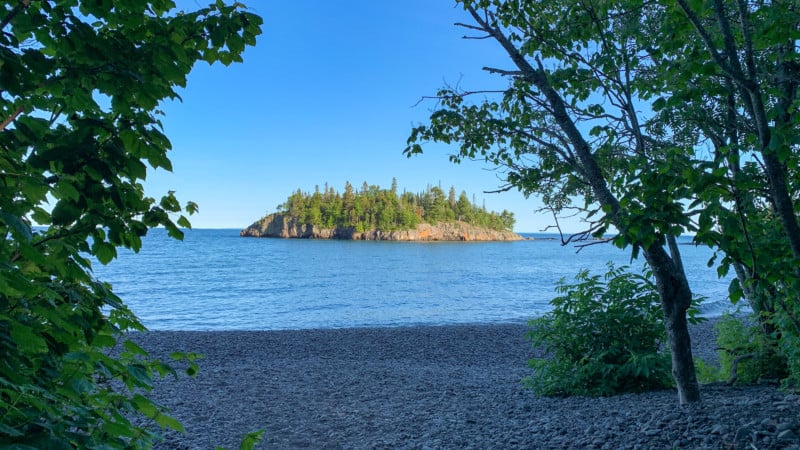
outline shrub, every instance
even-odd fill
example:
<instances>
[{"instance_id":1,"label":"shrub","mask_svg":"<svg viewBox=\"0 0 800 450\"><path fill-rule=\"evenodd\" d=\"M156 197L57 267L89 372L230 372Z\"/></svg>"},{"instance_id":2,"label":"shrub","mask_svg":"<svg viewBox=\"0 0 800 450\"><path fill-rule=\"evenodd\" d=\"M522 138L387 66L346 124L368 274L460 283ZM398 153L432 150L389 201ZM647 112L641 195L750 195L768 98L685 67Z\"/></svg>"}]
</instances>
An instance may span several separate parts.
<instances>
[{"instance_id":1,"label":"shrub","mask_svg":"<svg viewBox=\"0 0 800 450\"><path fill-rule=\"evenodd\" d=\"M33 281L25 296L2 298L0 319L0 350L4 356L0 371L0 447L21 448L149 448L160 435L152 426L183 431L183 427L162 408L142 394L152 389L154 378L177 373L168 364L151 357L140 347L124 336L123 332L145 330L138 320L103 283L88 279L82 284L51 283L49 288ZM195 354L176 354L173 359L188 361L187 374L196 374ZM104 302L115 307L107 318L100 312ZM135 425L131 418L136 416L145 419L143 425Z\"/></svg>"},{"instance_id":2,"label":"shrub","mask_svg":"<svg viewBox=\"0 0 800 450\"><path fill-rule=\"evenodd\" d=\"M800 337L796 334L791 334L785 333L780 342L780 347L783 353L786 357L788 368L788 376L782 380L783 387L789 389L800 390Z\"/></svg>"},{"instance_id":3,"label":"shrub","mask_svg":"<svg viewBox=\"0 0 800 450\"><path fill-rule=\"evenodd\" d=\"M672 383L670 358L664 347L665 334L658 294L649 274L638 275L627 272L627 267L616 268L610 262L604 278L598 275L590 276L587 270L581 271L575 278L575 284L569 284L562 278L555 290L561 294L550 302L554 309L529 323L532 327L528 334L534 346L544 347L549 357L532 359L529 364L534 373L524 381L539 395L572 395L605 396L628 392L638 392L669 387Z\"/></svg>"},{"instance_id":4,"label":"shrub","mask_svg":"<svg viewBox=\"0 0 800 450\"><path fill-rule=\"evenodd\" d=\"M776 340L785 364L786 371L785 376L781 381L784 388L796 390L800 390L800 325L797 318L800 317L800 304L795 301L788 301L792 298L798 298L797 294L786 293L789 294L784 298L776 312L770 319L777 330L780 330L780 336Z\"/></svg>"},{"instance_id":5,"label":"shrub","mask_svg":"<svg viewBox=\"0 0 800 450\"><path fill-rule=\"evenodd\" d=\"M717 365L708 363L702 359L695 357L694 361L696 376L698 381L705 384L717 382L725 380L725 376Z\"/></svg>"},{"instance_id":6,"label":"shrub","mask_svg":"<svg viewBox=\"0 0 800 450\"><path fill-rule=\"evenodd\" d=\"M721 376L728 379L729 383L751 384L763 379L783 379L788 375L786 358L778 345L778 341L774 337L764 333L758 324L757 318L751 317L740 318L729 314L722 317L716 325L718 352L720 363Z\"/></svg>"}]
</instances>

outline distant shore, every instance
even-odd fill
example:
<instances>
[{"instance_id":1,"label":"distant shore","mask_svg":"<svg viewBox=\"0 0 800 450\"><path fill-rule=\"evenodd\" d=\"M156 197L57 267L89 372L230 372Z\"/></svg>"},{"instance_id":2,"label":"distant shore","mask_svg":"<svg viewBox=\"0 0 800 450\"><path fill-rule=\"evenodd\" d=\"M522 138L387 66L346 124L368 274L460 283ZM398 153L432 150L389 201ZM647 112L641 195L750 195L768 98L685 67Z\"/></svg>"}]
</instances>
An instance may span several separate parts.
<instances>
[{"instance_id":1,"label":"distant shore","mask_svg":"<svg viewBox=\"0 0 800 450\"><path fill-rule=\"evenodd\" d=\"M639 444L647 448L719 448L737 437L737 430L762 426L797 427L796 411L800 409L800 396L788 397L771 386L732 388L716 385L703 387L703 404L680 408L674 390L599 399L537 397L519 382L529 373L525 362L537 353L525 340L526 324L498 324L284 331L148 332L134 337L155 354L166 355L172 351L194 351L205 355L198 378L167 379L158 383L153 395L186 425L187 435L169 433L159 449L213 448L216 444L237 449L240 437L250 430L265 429L264 439L258 448L578 448L631 448ZM712 361L715 357L712 321L692 327L694 355Z\"/></svg>"}]
</instances>

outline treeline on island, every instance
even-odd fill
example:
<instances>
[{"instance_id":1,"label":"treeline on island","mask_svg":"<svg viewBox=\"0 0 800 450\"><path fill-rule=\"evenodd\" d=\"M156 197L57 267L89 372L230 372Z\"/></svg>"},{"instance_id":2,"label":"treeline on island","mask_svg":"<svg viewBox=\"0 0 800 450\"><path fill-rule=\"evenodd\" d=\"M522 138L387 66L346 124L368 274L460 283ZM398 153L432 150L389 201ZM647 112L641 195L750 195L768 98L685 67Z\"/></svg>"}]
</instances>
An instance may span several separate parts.
<instances>
[{"instance_id":1,"label":"treeline on island","mask_svg":"<svg viewBox=\"0 0 800 450\"><path fill-rule=\"evenodd\" d=\"M289 196L285 203L278 205L277 212L295 218L300 222L325 228L350 227L359 232L374 229L385 231L395 231L415 228L419 223L428 223L434 225L440 222L462 221L474 226L501 231L511 231L515 223L514 213L504 210L500 213L486 210L485 206L479 207L470 201L464 190L458 196L454 187L450 188L447 194L438 186L429 187L420 193L403 192L398 194L397 182L394 178L390 189L382 189L376 185L370 185L364 182L360 190L356 190L349 181L345 183L344 192L340 193L326 183L322 190L317 185L313 193L304 192L299 189Z\"/></svg>"}]
</instances>

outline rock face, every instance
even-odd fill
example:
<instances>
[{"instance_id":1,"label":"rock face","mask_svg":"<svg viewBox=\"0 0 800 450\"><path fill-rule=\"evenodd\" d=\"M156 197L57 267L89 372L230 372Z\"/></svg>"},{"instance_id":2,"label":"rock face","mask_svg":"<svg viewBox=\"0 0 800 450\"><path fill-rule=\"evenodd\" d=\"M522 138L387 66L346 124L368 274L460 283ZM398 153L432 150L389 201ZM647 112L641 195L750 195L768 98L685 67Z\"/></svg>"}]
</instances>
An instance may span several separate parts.
<instances>
[{"instance_id":1,"label":"rock face","mask_svg":"<svg viewBox=\"0 0 800 450\"><path fill-rule=\"evenodd\" d=\"M409 241L511 241L523 239L518 234L507 231L499 231L477 227L458 221L434 225L426 224L420 224L415 229L385 232L380 230L369 230L365 232L358 232L352 227L323 228L309 224L301 223L296 219L282 214L271 214L256 222L240 232L240 236L249 237L268 237L322 239L368 240Z\"/></svg>"}]
</instances>

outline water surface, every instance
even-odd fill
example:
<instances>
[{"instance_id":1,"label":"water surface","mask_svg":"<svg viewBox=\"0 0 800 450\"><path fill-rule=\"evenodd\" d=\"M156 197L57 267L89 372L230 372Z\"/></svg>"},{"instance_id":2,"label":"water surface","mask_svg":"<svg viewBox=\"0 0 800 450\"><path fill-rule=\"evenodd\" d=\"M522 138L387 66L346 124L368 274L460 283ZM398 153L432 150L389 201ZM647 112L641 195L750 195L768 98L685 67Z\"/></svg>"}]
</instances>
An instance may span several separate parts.
<instances>
[{"instance_id":1,"label":"water surface","mask_svg":"<svg viewBox=\"0 0 800 450\"><path fill-rule=\"evenodd\" d=\"M96 265L95 272L99 279L110 282L116 291L151 330L261 330L511 322L527 320L548 310L557 280L572 277L584 267L603 274L609 259L621 265L631 263L629 253L607 245L592 245L577 253L575 247L563 247L558 240L543 239L512 242L434 242L422 243L365 241L293 240L239 237L238 230L188 230L184 242L172 240L160 228L149 233L139 254L124 252L108 266ZM705 266L712 253L709 249L685 245L680 247L693 291L709 298L702 311L713 316L727 307L727 280L718 280L715 269ZM633 261L634 270L640 270L641 262Z\"/></svg>"}]
</instances>

